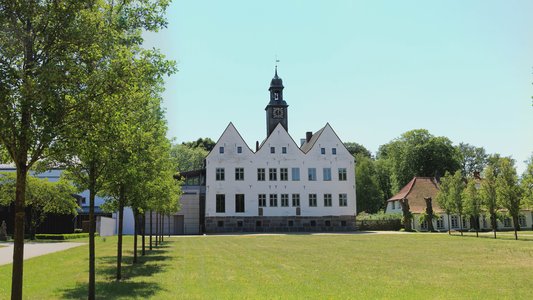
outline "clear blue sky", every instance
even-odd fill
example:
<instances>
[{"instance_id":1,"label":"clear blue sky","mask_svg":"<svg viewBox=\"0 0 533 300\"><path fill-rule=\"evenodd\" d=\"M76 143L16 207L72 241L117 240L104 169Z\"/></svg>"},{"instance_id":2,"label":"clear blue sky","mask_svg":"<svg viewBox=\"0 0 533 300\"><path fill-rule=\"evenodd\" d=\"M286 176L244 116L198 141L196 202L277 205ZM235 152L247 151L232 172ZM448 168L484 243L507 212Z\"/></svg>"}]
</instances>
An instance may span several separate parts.
<instances>
[{"instance_id":1,"label":"clear blue sky","mask_svg":"<svg viewBox=\"0 0 533 300\"><path fill-rule=\"evenodd\" d=\"M379 146L412 129L425 128L435 135L449 137L455 145L462 142L484 147L488 152L511 156L517 160L520 173L524 170L523 162L533 151L533 0L472 1L284 1L175 1L168 10L168 28L158 33L146 35L146 46L160 48L169 58L177 61L178 73L167 79L164 96L170 136L178 142L194 140L200 137L218 138L229 122L233 122L251 148L266 135L265 107L269 100L268 87L273 74L276 54L280 61L278 70L285 87L284 96L289 105L289 132L296 141L305 135L305 131L316 131L329 122L343 141L356 141L375 153Z\"/></svg>"}]
</instances>

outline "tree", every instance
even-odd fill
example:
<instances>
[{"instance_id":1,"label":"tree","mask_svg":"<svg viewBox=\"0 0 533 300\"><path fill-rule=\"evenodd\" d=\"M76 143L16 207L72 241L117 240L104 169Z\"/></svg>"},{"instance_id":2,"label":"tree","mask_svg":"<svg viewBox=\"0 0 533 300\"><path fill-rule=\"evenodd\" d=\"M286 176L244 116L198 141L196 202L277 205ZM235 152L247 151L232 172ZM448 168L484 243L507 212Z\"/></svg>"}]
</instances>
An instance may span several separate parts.
<instances>
[{"instance_id":1,"label":"tree","mask_svg":"<svg viewBox=\"0 0 533 300\"><path fill-rule=\"evenodd\" d=\"M47 214L61 214L76 215L79 208L73 195L75 191L73 185L64 179L62 179L57 182L51 182L46 179L42 179L32 176L28 176L26 187L26 207L30 207L30 233L31 239L35 239L35 231L46 218ZM14 201L16 185L16 174L11 172L2 172L0 175L0 205L8 205Z\"/></svg>"},{"instance_id":2,"label":"tree","mask_svg":"<svg viewBox=\"0 0 533 300\"><path fill-rule=\"evenodd\" d=\"M487 164L487 155L483 147L476 147L466 143L460 143L457 147L460 159L461 168L462 176L465 178L473 176L475 172L481 173Z\"/></svg>"},{"instance_id":3,"label":"tree","mask_svg":"<svg viewBox=\"0 0 533 300\"><path fill-rule=\"evenodd\" d=\"M520 230L519 217L522 197L520 187L518 183L518 179L514 165L514 161L511 159L506 157L501 160L500 167L500 173L496 180L496 195L497 201L501 207L507 209L509 215L512 217L515 235L515 239L518 240L517 231Z\"/></svg>"},{"instance_id":4,"label":"tree","mask_svg":"<svg viewBox=\"0 0 533 300\"><path fill-rule=\"evenodd\" d=\"M477 186L478 184L475 178L469 179L465 189L463 190L462 195L465 215L470 216L470 222L476 230L476 235L477 237L480 229L479 223L479 219L482 213L482 201Z\"/></svg>"},{"instance_id":5,"label":"tree","mask_svg":"<svg viewBox=\"0 0 533 300\"><path fill-rule=\"evenodd\" d=\"M526 169L522 175L520 183L522 188L523 193L523 197L522 200L523 204L529 208L533 208L533 153L530 158L526 161L527 165Z\"/></svg>"},{"instance_id":6,"label":"tree","mask_svg":"<svg viewBox=\"0 0 533 300\"><path fill-rule=\"evenodd\" d=\"M404 226L405 231L412 231L412 222L413 216L411 212L410 213L410 208L408 199L404 198L399 200L400 206L401 204L402 214L402 222Z\"/></svg>"},{"instance_id":7,"label":"tree","mask_svg":"<svg viewBox=\"0 0 533 300\"><path fill-rule=\"evenodd\" d=\"M432 135L425 129L418 129L409 131L403 134L398 138L384 145L380 146L377 156L379 160L383 159L388 160L390 169L393 192L397 191L411 180L415 176L420 176L429 177L442 175L447 171L453 173L460 168L457 151L448 138L444 137L436 137Z\"/></svg>"},{"instance_id":8,"label":"tree","mask_svg":"<svg viewBox=\"0 0 533 300\"><path fill-rule=\"evenodd\" d=\"M357 187L356 191L357 205L357 213L364 211L371 214L379 211L384 206L385 200L379 186L379 181L374 164L373 160L361 154L356 154L356 162L355 172Z\"/></svg>"},{"instance_id":9,"label":"tree","mask_svg":"<svg viewBox=\"0 0 533 300\"><path fill-rule=\"evenodd\" d=\"M389 199L393 196L392 191L392 185L390 171L389 161L385 159L379 159L374 161L374 166L376 170L376 175L378 179L379 187L383 196L383 199Z\"/></svg>"},{"instance_id":10,"label":"tree","mask_svg":"<svg viewBox=\"0 0 533 300\"><path fill-rule=\"evenodd\" d=\"M211 151L214 147L216 143L215 141L214 141L210 138L200 138L195 141L188 142L184 142L181 144L190 148L200 148L206 151L207 152Z\"/></svg>"},{"instance_id":11,"label":"tree","mask_svg":"<svg viewBox=\"0 0 533 300\"><path fill-rule=\"evenodd\" d=\"M79 59L80 50L85 48L90 41L84 39L84 33L88 33L90 26L86 26L86 16L92 1L22 1L0 0L0 26L2 30L0 41L0 140L17 170L15 208L14 242L11 299L21 299L23 282L24 225L26 200L26 180L29 169L40 159L44 157L50 145L61 141L61 137L70 127L67 118L77 108L76 88L79 82Z\"/></svg>"},{"instance_id":12,"label":"tree","mask_svg":"<svg viewBox=\"0 0 533 300\"><path fill-rule=\"evenodd\" d=\"M344 145L350 154L355 157L359 154L360 154L365 157L370 158L372 158L371 152L366 148L362 145L355 142L345 142Z\"/></svg>"},{"instance_id":13,"label":"tree","mask_svg":"<svg viewBox=\"0 0 533 300\"><path fill-rule=\"evenodd\" d=\"M191 147L185 144L179 145L173 145L170 154L174 160L176 165L179 172L183 172L201 169L204 167L204 161L208 153L208 151L201 147Z\"/></svg>"},{"instance_id":14,"label":"tree","mask_svg":"<svg viewBox=\"0 0 533 300\"><path fill-rule=\"evenodd\" d=\"M451 213L456 213L460 218L463 214L463 206L461 194L462 194L464 188L464 184L460 170L457 170L453 175L448 172L446 172L444 177L441 178L441 182L439 186L439 190L436 196L436 199L440 207L445 210L445 211L448 216L448 230L449 234L451 233L450 218ZM462 236L462 225L461 219L459 219L461 234Z\"/></svg>"},{"instance_id":15,"label":"tree","mask_svg":"<svg viewBox=\"0 0 533 300\"><path fill-rule=\"evenodd\" d=\"M494 234L494 238L496 238L497 222L497 212L500 207L497 201L496 184L496 180L495 171L492 165L490 163L485 169L483 173L483 179L481 183L479 192L482 200L482 205L490 217L491 227Z\"/></svg>"}]
</instances>

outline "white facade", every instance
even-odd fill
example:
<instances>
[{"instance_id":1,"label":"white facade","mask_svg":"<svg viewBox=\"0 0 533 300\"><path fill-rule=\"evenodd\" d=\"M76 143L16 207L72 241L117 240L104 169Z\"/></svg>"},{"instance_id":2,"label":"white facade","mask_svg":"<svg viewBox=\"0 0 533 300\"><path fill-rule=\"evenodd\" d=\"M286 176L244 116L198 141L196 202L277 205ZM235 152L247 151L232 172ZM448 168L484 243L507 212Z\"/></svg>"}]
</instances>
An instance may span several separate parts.
<instances>
[{"instance_id":1,"label":"white facade","mask_svg":"<svg viewBox=\"0 0 533 300\"><path fill-rule=\"evenodd\" d=\"M335 216L354 216L356 211L354 159L328 123L300 149L280 123L255 153L249 148L231 122L206 158L206 200L205 217L288 217L293 216L312 217ZM224 207L217 207L217 197L224 197ZM244 208L236 203L238 197L244 197ZM260 204L260 197L264 197L264 202ZM299 204L294 198L299 196Z\"/></svg>"}]
</instances>

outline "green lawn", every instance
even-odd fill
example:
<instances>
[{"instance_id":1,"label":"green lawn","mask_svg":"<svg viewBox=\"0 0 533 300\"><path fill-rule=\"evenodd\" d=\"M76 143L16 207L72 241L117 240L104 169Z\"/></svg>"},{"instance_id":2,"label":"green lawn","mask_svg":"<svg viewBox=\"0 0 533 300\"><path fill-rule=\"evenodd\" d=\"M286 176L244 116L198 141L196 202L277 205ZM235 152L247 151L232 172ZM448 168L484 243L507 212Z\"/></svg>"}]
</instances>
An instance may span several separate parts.
<instances>
[{"instance_id":1,"label":"green lawn","mask_svg":"<svg viewBox=\"0 0 533 300\"><path fill-rule=\"evenodd\" d=\"M141 258L141 264L131 266L131 238L126 238L125 244L124 281L118 283L113 281L115 266L116 238L108 238L105 242L98 238L97 249L97 299L133 298L181 299L288 298L365 298L439 298L444 299L487 298L530 299L533 294L531 283L533 264L533 242L498 239L452 236L445 234L413 234L379 235L360 234L355 235L207 236L173 238L162 247ZM87 266L87 247L83 246L25 261L25 297L31 299L86 298ZM10 280L11 265L0 267L0 300L8 296Z\"/></svg>"}]
</instances>

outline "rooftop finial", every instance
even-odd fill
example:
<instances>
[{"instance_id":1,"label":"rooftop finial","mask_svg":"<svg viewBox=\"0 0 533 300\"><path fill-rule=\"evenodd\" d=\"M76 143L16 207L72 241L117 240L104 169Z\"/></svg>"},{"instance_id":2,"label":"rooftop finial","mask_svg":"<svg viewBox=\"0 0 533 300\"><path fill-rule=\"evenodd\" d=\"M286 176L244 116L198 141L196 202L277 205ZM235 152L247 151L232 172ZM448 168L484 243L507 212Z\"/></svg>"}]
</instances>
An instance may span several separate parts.
<instances>
[{"instance_id":1,"label":"rooftop finial","mask_svg":"<svg viewBox=\"0 0 533 300\"><path fill-rule=\"evenodd\" d=\"M278 78L277 71L277 64L281 61L277 58L277 54L276 56L276 58L275 63L276 61L275 68L275 78Z\"/></svg>"}]
</instances>

